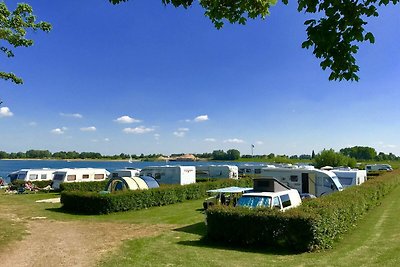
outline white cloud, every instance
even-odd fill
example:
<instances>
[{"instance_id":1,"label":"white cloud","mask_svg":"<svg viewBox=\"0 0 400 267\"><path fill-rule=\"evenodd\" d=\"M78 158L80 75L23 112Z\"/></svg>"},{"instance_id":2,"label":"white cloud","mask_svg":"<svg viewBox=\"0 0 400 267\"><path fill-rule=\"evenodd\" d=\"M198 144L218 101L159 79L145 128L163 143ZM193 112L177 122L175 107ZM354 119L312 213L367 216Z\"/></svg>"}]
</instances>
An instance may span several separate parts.
<instances>
[{"instance_id":1,"label":"white cloud","mask_svg":"<svg viewBox=\"0 0 400 267\"><path fill-rule=\"evenodd\" d=\"M194 120L196 122L201 122L209 120L208 115L199 115L201 116L197 116Z\"/></svg>"},{"instance_id":2,"label":"white cloud","mask_svg":"<svg viewBox=\"0 0 400 267\"><path fill-rule=\"evenodd\" d=\"M178 131L182 132L186 132L189 131L189 128L179 128Z\"/></svg>"},{"instance_id":3,"label":"white cloud","mask_svg":"<svg viewBox=\"0 0 400 267\"><path fill-rule=\"evenodd\" d=\"M105 143L106 142L109 142L111 140L108 138L104 138Z\"/></svg>"},{"instance_id":4,"label":"white cloud","mask_svg":"<svg viewBox=\"0 0 400 267\"><path fill-rule=\"evenodd\" d=\"M37 124L37 123L33 121L28 124L28 125L33 127L38 125Z\"/></svg>"},{"instance_id":5,"label":"white cloud","mask_svg":"<svg viewBox=\"0 0 400 267\"><path fill-rule=\"evenodd\" d=\"M0 117L10 117L14 115L10 110L8 107L1 107L0 110Z\"/></svg>"},{"instance_id":6,"label":"white cloud","mask_svg":"<svg viewBox=\"0 0 400 267\"><path fill-rule=\"evenodd\" d=\"M137 126L139 127L131 128L125 128L124 127L123 132L127 133L138 134L142 134L152 132L156 129L152 128L150 128L142 126Z\"/></svg>"},{"instance_id":7,"label":"white cloud","mask_svg":"<svg viewBox=\"0 0 400 267\"><path fill-rule=\"evenodd\" d=\"M155 140L159 140L160 136L161 135L157 133L155 134L154 135Z\"/></svg>"},{"instance_id":8,"label":"white cloud","mask_svg":"<svg viewBox=\"0 0 400 267\"><path fill-rule=\"evenodd\" d=\"M68 117L77 118L83 118L83 116L81 114L77 113L60 113L60 116Z\"/></svg>"},{"instance_id":9,"label":"white cloud","mask_svg":"<svg viewBox=\"0 0 400 267\"><path fill-rule=\"evenodd\" d=\"M142 121L137 119L136 119L126 115L122 116L114 120L116 122L124 124L137 123Z\"/></svg>"},{"instance_id":10,"label":"white cloud","mask_svg":"<svg viewBox=\"0 0 400 267\"><path fill-rule=\"evenodd\" d=\"M177 131L173 132L174 135L178 137L184 137L186 133L187 132L182 131L184 132L180 132Z\"/></svg>"},{"instance_id":11,"label":"white cloud","mask_svg":"<svg viewBox=\"0 0 400 267\"><path fill-rule=\"evenodd\" d=\"M244 140L239 139L235 138L231 139L227 139L222 142L227 143L235 143L239 144L240 143L244 143Z\"/></svg>"},{"instance_id":12,"label":"white cloud","mask_svg":"<svg viewBox=\"0 0 400 267\"><path fill-rule=\"evenodd\" d=\"M255 144L259 145L263 145L265 143L262 141L256 141Z\"/></svg>"},{"instance_id":13,"label":"white cloud","mask_svg":"<svg viewBox=\"0 0 400 267\"><path fill-rule=\"evenodd\" d=\"M207 142L216 142L216 139L214 138L205 138L204 141Z\"/></svg>"},{"instance_id":14,"label":"white cloud","mask_svg":"<svg viewBox=\"0 0 400 267\"><path fill-rule=\"evenodd\" d=\"M86 132L92 132L97 130L96 127L92 126L88 127L86 127L80 128L81 131Z\"/></svg>"},{"instance_id":15,"label":"white cloud","mask_svg":"<svg viewBox=\"0 0 400 267\"><path fill-rule=\"evenodd\" d=\"M66 127L61 127L63 128L56 128L51 130L51 133L59 135L64 134L67 129Z\"/></svg>"}]
</instances>

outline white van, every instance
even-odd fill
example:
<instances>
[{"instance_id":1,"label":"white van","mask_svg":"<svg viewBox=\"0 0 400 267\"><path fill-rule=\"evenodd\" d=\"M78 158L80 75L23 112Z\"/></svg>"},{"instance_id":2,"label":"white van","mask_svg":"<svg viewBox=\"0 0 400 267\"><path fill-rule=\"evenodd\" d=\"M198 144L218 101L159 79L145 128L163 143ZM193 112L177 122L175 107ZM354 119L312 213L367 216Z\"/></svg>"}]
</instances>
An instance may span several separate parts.
<instances>
[{"instance_id":1,"label":"white van","mask_svg":"<svg viewBox=\"0 0 400 267\"><path fill-rule=\"evenodd\" d=\"M387 164L370 164L365 166L365 170L366 170L368 174L368 172L377 171L392 171L393 169L391 165Z\"/></svg>"},{"instance_id":2,"label":"white van","mask_svg":"<svg viewBox=\"0 0 400 267\"><path fill-rule=\"evenodd\" d=\"M54 172L54 176L52 186L53 189L59 189L61 183L65 182L69 183L74 182L83 182L98 181L102 181L106 179L110 173L106 169L94 168L66 168L64 169L60 169Z\"/></svg>"},{"instance_id":3,"label":"white van","mask_svg":"<svg viewBox=\"0 0 400 267\"><path fill-rule=\"evenodd\" d=\"M297 190L293 189L277 192L258 192L246 193L242 195L237 202L236 206L247 207L251 208L264 207L275 208L282 211L299 206L302 203L301 198Z\"/></svg>"}]
</instances>

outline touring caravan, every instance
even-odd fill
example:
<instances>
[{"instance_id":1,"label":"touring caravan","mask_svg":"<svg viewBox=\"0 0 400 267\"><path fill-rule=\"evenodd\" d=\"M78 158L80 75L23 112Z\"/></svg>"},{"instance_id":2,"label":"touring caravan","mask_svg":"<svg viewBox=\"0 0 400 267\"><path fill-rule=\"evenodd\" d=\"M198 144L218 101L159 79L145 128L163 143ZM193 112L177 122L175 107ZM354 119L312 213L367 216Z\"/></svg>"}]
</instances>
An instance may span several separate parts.
<instances>
[{"instance_id":1,"label":"touring caravan","mask_svg":"<svg viewBox=\"0 0 400 267\"><path fill-rule=\"evenodd\" d=\"M108 177L110 173L105 169L97 168L63 168L65 169L60 169L54 172L54 176L52 186L53 189L59 189L61 183L66 182L68 183L73 182L83 182L100 181L104 180Z\"/></svg>"},{"instance_id":2,"label":"touring caravan","mask_svg":"<svg viewBox=\"0 0 400 267\"><path fill-rule=\"evenodd\" d=\"M213 178L232 179L238 179L238 168L237 166L227 165L199 165L201 166L196 166L196 178Z\"/></svg>"},{"instance_id":3,"label":"touring caravan","mask_svg":"<svg viewBox=\"0 0 400 267\"><path fill-rule=\"evenodd\" d=\"M381 171L391 171L393 170L391 165L387 164L369 164L371 165L366 165L365 168L366 172Z\"/></svg>"},{"instance_id":4,"label":"touring caravan","mask_svg":"<svg viewBox=\"0 0 400 267\"><path fill-rule=\"evenodd\" d=\"M121 177L129 177L133 178L134 177L138 177L140 174L140 169L132 168L126 168L124 169L117 169L111 172L110 177L110 178Z\"/></svg>"},{"instance_id":5,"label":"touring caravan","mask_svg":"<svg viewBox=\"0 0 400 267\"><path fill-rule=\"evenodd\" d=\"M342 191L343 188L337 176L333 172L329 171L321 170L310 167L304 168L271 168L267 167L262 169L260 177L271 177L275 178L282 183L293 189L297 189L299 193L308 193L317 196L317 197L331 193L335 191Z\"/></svg>"},{"instance_id":6,"label":"touring caravan","mask_svg":"<svg viewBox=\"0 0 400 267\"><path fill-rule=\"evenodd\" d=\"M335 173L343 187L344 188L351 187L349 186L359 185L363 183L367 180L367 174L365 170L351 169L333 169L332 172Z\"/></svg>"},{"instance_id":7,"label":"touring caravan","mask_svg":"<svg viewBox=\"0 0 400 267\"><path fill-rule=\"evenodd\" d=\"M16 172L14 172L9 175L10 179L10 181L16 180L29 181L33 182L36 181L49 181L53 180L54 172L58 170L55 169L44 168L42 169L22 169Z\"/></svg>"},{"instance_id":8,"label":"touring caravan","mask_svg":"<svg viewBox=\"0 0 400 267\"><path fill-rule=\"evenodd\" d=\"M155 178L158 183L163 184L178 184L182 185L196 183L196 170L194 166L176 166L166 165L164 166L151 166L143 168L140 173L140 176L149 176Z\"/></svg>"},{"instance_id":9,"label":"touring caravan","mask_svg":"<svg viewBox=\"0 0 400 267\"><path fill-rule=\"evenodd\" d=\"M272 165L256 165L244 164L246 165L242 165L238 166L239 172L238 170L239 174L240 177L247 176L256 177L260 175L261 173L261 169L265 167L270 167L272 168L276 166Z\"/></svg>"}]
</instances>

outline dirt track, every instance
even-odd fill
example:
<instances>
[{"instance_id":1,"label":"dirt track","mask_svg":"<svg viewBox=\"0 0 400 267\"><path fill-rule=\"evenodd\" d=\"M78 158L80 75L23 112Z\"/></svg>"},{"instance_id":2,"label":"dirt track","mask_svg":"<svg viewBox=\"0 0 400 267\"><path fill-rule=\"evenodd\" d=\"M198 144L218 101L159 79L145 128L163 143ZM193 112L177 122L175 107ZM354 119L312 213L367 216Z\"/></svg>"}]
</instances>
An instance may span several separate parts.
<instances>
[{"instance_id":1,"label":"dirt track","mask_svg":"<svg viewBox=\"0 0 400 267\"><path fill-rule=\"evenodd\" d=\"M174 227L170 225L152 225L144 227L143 225L95 222L88 222L74 221L64 222L49 220L45 218L31 218L27 223L28 233L23 240L14 242L8 247L2 251L0 266L33 266L37 267L46 266L95 266L99 259L107 253L116 249L121 245L123 240L148 236L153 236Z\"/></svg>"}]
</instances>

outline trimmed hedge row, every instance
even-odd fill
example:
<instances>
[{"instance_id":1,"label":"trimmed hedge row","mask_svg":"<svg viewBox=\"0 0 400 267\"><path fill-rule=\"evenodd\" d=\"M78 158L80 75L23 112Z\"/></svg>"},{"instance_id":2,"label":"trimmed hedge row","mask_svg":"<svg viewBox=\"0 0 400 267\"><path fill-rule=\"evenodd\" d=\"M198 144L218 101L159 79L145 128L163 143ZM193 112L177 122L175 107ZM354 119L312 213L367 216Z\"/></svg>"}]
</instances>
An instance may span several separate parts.
<instances>
[{"instance_id":1,"label":"trimmed hedge row","mask_svg":"<svg viewBox=\"0 0 400 267\"><path fill-rule=\"evenodd\" d=\"M157 206L162 206L190 200L203 198L207 196L207 190L224 187L233 186L251 187L253 182L249 179L241 179L239 180L225 179L213 182L205 182L181 186L182 185L167 185L157 188L146 190L124 191L107 194L74 191L68 192L65 191L61 193L61 202L65 210L73 213L96 214L107 214L113 212L136 210Z\"/></svg>"},{"instance_id":2,"label":"trimmed hedge row","mask_svg":"<svg viewBox=\"0 0 400 267\"><path fill-rule=\"evenodd\" d=\"M337 192L324 197L303 202L300 207L281 212L265 208L257 209L233 208L221 206L213 207L207 210L207 238L213 241L243 246L254 246L276 248L298 251L312 251L322 249L331 248L334 241L354 226L361 217L370 209L380 204L381 199L395 187L400 184L399 172L393 172L370 180L359 186L351 187L341 192Z\"/></svg>"},{"instance_id":3,"label":"trimmed hedge row","mask_svg":"<svg viewBox=\"0 0 400 267\"><path fill-rule=\"evenodd\" d=\"M99 181L83 182L63 183L60 184L60 191L78 191L95 192L99 192L104 190L108 182L108 180L103 180L105 181Z\"/></svg>"}]
</instances>

